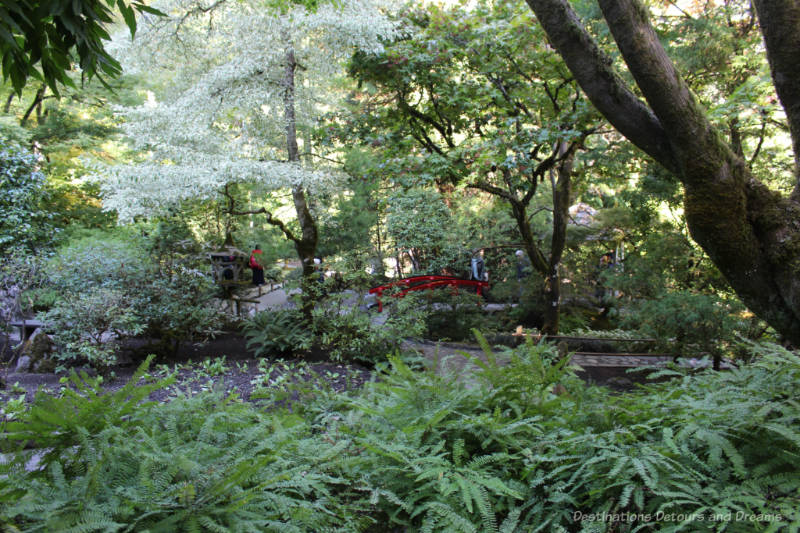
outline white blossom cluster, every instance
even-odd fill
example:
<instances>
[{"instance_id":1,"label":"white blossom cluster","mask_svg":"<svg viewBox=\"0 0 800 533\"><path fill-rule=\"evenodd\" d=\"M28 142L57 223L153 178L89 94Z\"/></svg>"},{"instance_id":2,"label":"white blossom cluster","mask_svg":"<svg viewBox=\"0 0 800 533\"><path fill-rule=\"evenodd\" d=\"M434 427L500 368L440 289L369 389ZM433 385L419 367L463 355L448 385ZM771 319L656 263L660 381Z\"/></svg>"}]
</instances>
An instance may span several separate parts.
<instances>
[{"instance_id":1,"label":"white blossom cluster","mask_svg":"<svg viewBox=\"0 0 800 533\"><path fill-rule=\"evenodd\" d=\"M255 1L174 0L154 5L170 15L170 19L143 20L135 42L117 50L128 72L147 73L155 89L144 106L119 109L126 137L141 156L140 163L106 168L103 187L105 208L116 210L124 221L188 199L210 199L229 182L252 182L270 190L301 185L311 191L336 184L336 172L304 159L304 164L287 162L284 104L287 49L293 51L297 64L294 105L298 132L306 131L341 98L335 81L342 76L342 64L355 50L380 51L382 39L393 37L396 27L367 0L343 0L322 5L314 12L298 7L277 14Z\"/></svg>"},{"instance_id":2,"label":"white blossom cluster","mask_svg":"<svg viewBox=\"0 0 800 533\"><path fill-rule=\"evenodd\" d=\"M146 216L187 200L200 200L214 198L225 183L256 182L270 189L312 184L312 189L330 186L335 177L333 173L304 168L297 163L226 158L204 155L191 165L147 163L110 167L105 177L105 187L115 192L106 199L106 207L116 209L121 222L128 222L139 216Z\"/></svg>"}]
</instances>

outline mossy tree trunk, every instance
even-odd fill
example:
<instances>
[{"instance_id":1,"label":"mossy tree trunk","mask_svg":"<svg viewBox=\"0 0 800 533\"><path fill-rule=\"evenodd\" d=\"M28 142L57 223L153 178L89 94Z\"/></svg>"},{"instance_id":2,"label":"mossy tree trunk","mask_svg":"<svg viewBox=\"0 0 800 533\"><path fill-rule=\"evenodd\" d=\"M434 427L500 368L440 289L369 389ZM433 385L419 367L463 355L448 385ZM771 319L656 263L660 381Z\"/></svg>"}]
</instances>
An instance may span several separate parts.
<instances>
[{"instance_id":1,"label":"mossy tree trunk","mask_svg":"<svg viewBox=\"0 0 800 533\"><path fill-rule=\"evenodd\" d=\"M783 196L769 189L754 177L744 161L716 130L667 55L650 23L647 11L637 0L599 0L601 9L624 60L646 101L642 102L613 70L611 62L598 47L566 0L527 0L552 42L587 95L601 113L628 139L678 177L683 184L685 212L692 237L700 244L746 305L794 345L800 346L800 177L795 168L796 187L791 195ZM800 142L800 10L800 2L791 0L762 1L755 2L765 40L776 89L786 112L797 159Z\"/></svg>"}]
</instances>

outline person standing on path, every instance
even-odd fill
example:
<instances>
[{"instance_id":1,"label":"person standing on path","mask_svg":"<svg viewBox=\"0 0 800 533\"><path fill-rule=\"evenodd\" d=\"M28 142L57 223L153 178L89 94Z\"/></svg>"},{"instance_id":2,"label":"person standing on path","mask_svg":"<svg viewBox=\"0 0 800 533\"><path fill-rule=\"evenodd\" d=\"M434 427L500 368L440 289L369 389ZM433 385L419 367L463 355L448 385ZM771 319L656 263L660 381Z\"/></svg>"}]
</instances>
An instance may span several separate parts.
<instances>
[{"instance_id":1,"label":"person standing on path","mask_svg":"<svg viewBox=\"0 0 800 533\"><path fill-rule=\"evenodd\" d=\"M530 276L532 269L530 260L526 256L522 249L515 251L516 260L517 280L518 285L517 292L518 301L522 301L524 281L526 278Z\"/></svg>"},{"instance_id":2,"label":"person standing on path","mask_svg":"<svg viewBox=\"0 0 800 533\"><path fill-rule=\"evenodd\" d=\"M257 243L251 253L249 261L249 266L252 270L253 274L253 285L258 286L262 285L265 283L263 266L260 261L260 257L262 251Z\"/></svg>"}]
</instances>

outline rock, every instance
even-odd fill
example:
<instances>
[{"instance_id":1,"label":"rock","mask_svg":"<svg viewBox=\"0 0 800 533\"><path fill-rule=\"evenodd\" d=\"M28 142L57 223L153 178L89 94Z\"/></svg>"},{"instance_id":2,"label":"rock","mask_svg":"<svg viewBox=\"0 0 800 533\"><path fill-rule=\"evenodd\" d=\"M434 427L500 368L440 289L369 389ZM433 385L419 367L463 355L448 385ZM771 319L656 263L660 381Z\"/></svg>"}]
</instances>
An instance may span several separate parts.
<instances>
[{"instance_id":1,"label":"rock","mask_svg":"<svg viewBox=\"0 0 800 533\"><path fill-rule=\"evenodd\" d=\"M25 357L29 359L28 370L35 372L50 372L54 370L55 364L50 359L50 355L52 351L54 344L51 338L39 327L25 343L22 348L20 356L20 361Z\"/></svg>"},{"instance_id":2,"label":"rock","mask_svg":"<svg viewBox=\"0 0 800 533\"><path fill-rule=\"evenodd\" d=\"M569 352L569 347L567 342L565 341L561 341L557 343L557 350L559 358L560 359L566 358Z\"/></svg>"},{"instance_id":3,"label":"rock","mask_svg":"<svg viewBox=\"0 0 800 533\"><path fill-rule=\"evenodd\" d=\"M13 358L15 354L13 347L14 343L9 336L4 334L0 334L0 362L10 362Z\"/></svg>"},{"instance_id":4,"label":"rock","mask_svg":"<svg viewBox=\"0 0 800 533\"><path fill-rule=\"evenodd\" d=\"M49 358L42 358L37 362L32 365L32 371L38 373L51 373L55 372L56 367L56 363L53 359Z\"/></svg>"},{"instance_id":5,"label":"rock","mask_svg":"<svg viewBox=\"0 0 800 533\"><path fill-rule=\"evenodd\" d=\"M15 369L15 373L21 373L28 372L31 364L31 358L26 355L21 355L18 359L17 364Z\"/></svg>"},{"instance_id":6,"label":"rock","mask_svg":"<svg viewBox=\"0 0 800 533\"><path fill-rule=\"evenodd\" d=\"M615 376L608 379L605 383L606 386L619 390L630 390L635 387L634 383L630 379L623 377L619 376Z\"/></svg>"}]
</instances>

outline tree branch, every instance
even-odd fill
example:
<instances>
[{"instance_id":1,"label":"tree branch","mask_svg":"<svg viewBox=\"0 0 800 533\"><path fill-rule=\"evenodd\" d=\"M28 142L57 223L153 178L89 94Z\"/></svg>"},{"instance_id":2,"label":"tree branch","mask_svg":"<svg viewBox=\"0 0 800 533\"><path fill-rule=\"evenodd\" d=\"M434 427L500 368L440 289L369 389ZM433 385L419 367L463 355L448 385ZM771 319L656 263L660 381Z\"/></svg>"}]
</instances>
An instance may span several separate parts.
<instances>
[{"instance_id":1,"label":"tree branch","mask_svg":"<svg viewBox=\"0 0 800 533\"><path fill-rule=\"evenodd\" d=\"M748 168L752 169L754 163L761 151L765 137L767 122L766 120L762 120L762 123L759 135L759 141L756 148L748 161Z\"/></svg>"},{"instance_id":2,"label":"tree branch","mask_svg":"<svg viewBox=\"0 0 800 533\"><path fill-rule=\"evenodd\" d=\"M437 116L441 122L439 123L443 124L447 133L447 139L451 138L453 134L453 129L452 124L448 118L442 114L441 109L440 109L433 85L430 82L427 87L430 99L432 103Z\"/></svg>"},{"instance_id":3,"label":"tree branch","mask_svg":"<svg viewBox=\"0 0 800 533\"><path fill-rule=\"evenodd\" d=\"M301 242L287 226L280 220L275 218L270 212L263 208L263 213L267 216L266 221L270 224L277 227L282 231L286 238L297 244Z\"/></svg>"},{"instance_id":4,"label":"tree branch","mask_svg":"<svg viewBox=\"0 0 800 533\"><path fill-rule=\"evenodd\" d=\"M442 149L438 147L434 141L428 136L426 131L421 127L417 127L411 129L411 134L417 141L431 152L436 153L443 156L445 155ZM414 121L414 125L416 126L416 121Z\"/></svg>"},{"instance_id":5,"label":"tree branch","mask_svg":"<svg viewBox=\"0 0 800 533\"><path fill-rule=\"evenodd\" d=\"M767 50L767 56L776 91L786 114L792 140L795 158L796 198L800 201L800 78L798 74L800 70L800 3L796 0L754 0L754 2Z\"/></svg>"},{"instance_id":6,"label":"tree branch","mask_svg":"<svg viewBox=\"0 0 800 533\"><path fill-rule=\"evenodd\" d=\"M185 12L176 25L174 34L177 35L183 25L190 17L215 11L220 6L226 3L226 0L218 0L211 5L207 7L200 5L193 7Z\"/></svg>"},{"instance_id":7,"label":"tree branch","mask_svg":"<svg viewBox=\"0 0 800 533\"><path fill-rule=\"evenodd\" d=\"M343 163L334 159L314 153L309 151L299 155L303 157L309 156L328 161L334 163L338 165L343 165Z\"/></svg>"},{"instance_id":8,"label":"tree branch","mask_svg":"<svg viewBox=\"0 0 800 533\"><path fill-rule=\"evenodd\" d=\"M536 209L531 213L528 216L528 222L537 214L544 211L551 212L552 214L553 210L554 209L545 206L541 206Z\"/></svg>"},{"instance_id":9,"label":"tree branch","mask_svg":"<svg viewBox=\"0 0 800 533\"><path fill-rule=\"evenodd\" d=\"M514 57L507 53L503 53L503 57L513 66L515 71L522 77L526 80L533 86L537 84L536 80L525 72L522 69L514 58Z\"/></svg>"},{"instance_id":10,"label":"tree branch","mask_svg":"<svg viewBox=\"0 0 800 533\"><path fill-rule=\"evenodd\" d=\"M7 99L3 109L3 112L7 114L10 112L10 107L13 99L16 94L16 92L12 90Z\"/></svg>"},{"instance_id":11,"label":"tree branch","mask_svg":"<svg viewBox=\"0 0 800 533\"><path fill-rule=\"evenodd\" d=\"M25 113L20 121L20 126L25 126L30 116L36 107L41 104L46 86L45 84L41 84L43 85L38 89L36 93L33 101L30 106Z\"/></svg>"},{"instance_id":12,"label":"tree branch","mask_svg":"<svg viewBox=\"0 0 800 533\"><path fill-rule=\"evenodd\" d=\"M283 232L286 238L296 243L301 242L294 234L281 220L277 219L264 207L253 210L237 210L235 207L235 199L229 189L230 184L225 184L222 193L228 200L228 208L226 211L227 214L233 216L242 216L260 214L266 215L268 223L277 227Z\"/></svg>"},{"instance_id":13,"label":"tree branch","mask_svg":"<svg viewBox=\"0 0 800 533\"><path fill-rule=\"evenodd\" d=\"M534 12L549 38L588 97L601 113L628 139L671 171L678 172L678 165L663 127L652 111L638 99L611 67L611 59L601 51L566 0L526 0Z\"/></svg>"},{"instance_id":14,"label":"tree branch","mask_svg":"<svg viewBox=\"0 0 800 533\"><path fill-rule=\"evenodd\" d=\"M398 104L402 110L406 112L413 117L423 122L428 124L438 131L449 148L454 148L455 146L447 133L446 127L438 123L429 116L421 112L409 105L401 95L398 95Z\"/></svg>"},{"instance_id":15,"label":"tree branch","mask_svg":"<svg viewBox=\"0 0 800 533\"><path fill-rule=\"evenodd\" d=\"M664 49L650 22L645 8L635 0L598 0L615 41L636 82L660 123L674 149L690 150L699 144L697 140L706 139L714 133L704 112Z\"/></svg>"},{"instance_id":16,"label":"tree branch","mask_svg":"<svg viewBox=\"0 0 800 533\"><path fill-rule=\"evenodd\" d=\"M499 76L493 76L487 72L485 75L487 79L499 89L503 96L510 106L525 114L529 119L533 120L534 118L527 106L522 102L511 97L506 86Z\"/></svg>"},{"instance_id":17,"label":"tree branch","mask_svg":"<svg viewBox=\"0 0 800 533\"><path fill-rule=\"evenodd\" d=\"M481 190L490 194L503 198L513 204L520 204L519 200L513 196L510 192L490 184L488 182L481 180L476 181L467 185L467 187Z\"/></svg>"}]
</instances>

